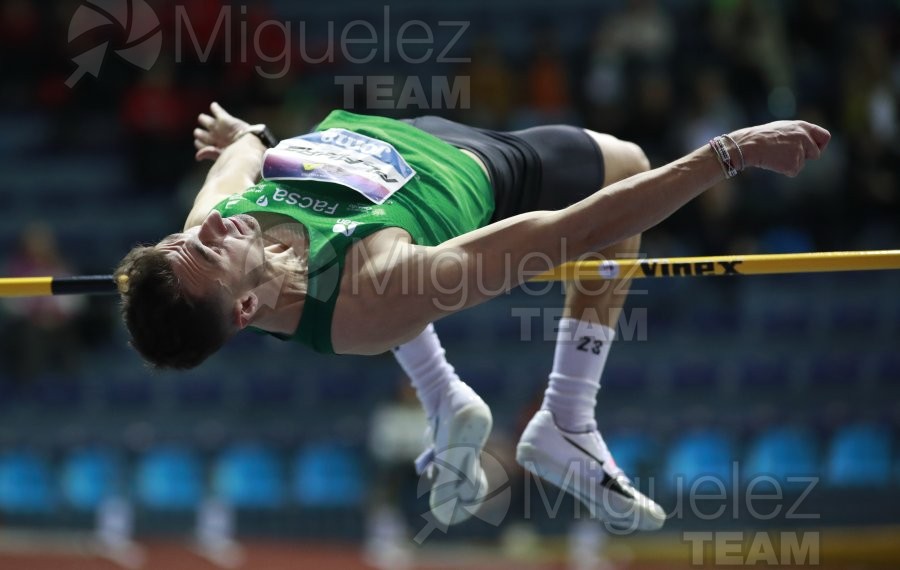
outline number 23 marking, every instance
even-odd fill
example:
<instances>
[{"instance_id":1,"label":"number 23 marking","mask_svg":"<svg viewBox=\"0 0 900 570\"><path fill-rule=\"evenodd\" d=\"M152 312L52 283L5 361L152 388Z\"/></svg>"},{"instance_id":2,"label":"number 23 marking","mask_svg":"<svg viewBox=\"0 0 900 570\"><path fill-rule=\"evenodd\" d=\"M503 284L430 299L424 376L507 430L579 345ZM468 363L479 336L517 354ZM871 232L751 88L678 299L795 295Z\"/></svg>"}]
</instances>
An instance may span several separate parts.
<instances>
[{"instance_id":1,"label":"number 23 marking","mask_svg":"<svg viewBox=\"0 0 900 570\"><path fill-rule=\"evenodd\" d=\"M596 340L589 337L581 337L578 345L577 350L586 352L590 351L594 354L599 355L601 351L603 344L603 340Z\"/></svg>"}]
</instances>

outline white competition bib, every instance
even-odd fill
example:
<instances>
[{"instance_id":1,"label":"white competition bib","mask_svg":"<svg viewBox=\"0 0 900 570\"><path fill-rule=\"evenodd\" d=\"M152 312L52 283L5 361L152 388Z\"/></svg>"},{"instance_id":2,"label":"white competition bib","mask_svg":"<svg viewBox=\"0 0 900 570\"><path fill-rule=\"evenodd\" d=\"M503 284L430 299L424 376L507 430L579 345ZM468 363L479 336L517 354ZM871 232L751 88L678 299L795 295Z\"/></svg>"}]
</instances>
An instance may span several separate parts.
<instances>
[{"instance_id":1,"label":"white competition bib","mask_svg":"<svg viewBox=\"0 0 900 570\"><path fill-rule=\"evenodd\" d=\"M391 144L361 134L338 128L324 130L281 141L276 147L267 151L264 158L262 177L267 180L310 180L336 183L355 190L376 204L382 204L409 181L416 173Z\"/></svg>"}]
</instances>

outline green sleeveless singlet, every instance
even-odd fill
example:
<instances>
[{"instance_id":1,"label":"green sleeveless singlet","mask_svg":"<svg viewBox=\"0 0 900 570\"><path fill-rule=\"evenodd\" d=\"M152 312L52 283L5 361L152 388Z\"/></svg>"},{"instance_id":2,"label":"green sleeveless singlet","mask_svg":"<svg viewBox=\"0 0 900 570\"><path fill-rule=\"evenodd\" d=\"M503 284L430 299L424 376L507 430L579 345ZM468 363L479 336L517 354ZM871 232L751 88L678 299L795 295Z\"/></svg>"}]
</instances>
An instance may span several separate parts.
<instances>
[{"instance_id":1,"label":"green sleeveless singlet","mask_svg":"<svg viewBox=\"0 0 900 570\"><path fill-rule=\"evenodd\" d=\"M397 227L407 230L416 244L433 246L486 225L493 214L494 198L489 180L477 163L456 148L431 135L402 122L391 119L334 111L306 138L318 132L340 129L365 136L356 140L353 134L337 139L339 143L387 157L394 151L416 173L380 205L350 187L360 182L354 175L352 152L342 156L341 149L330 145L327 152L307 155L299 166L305 174L323 172L323 178L294 180L266 179L242 193L230 196L214 207L224 216L264 212L284 215L304 225L309 236L309 280L307 296L297 332L289 336L274 334L278 338L303 342L319 352L332 353L331 326L347 252L354 243L384 228ZM387 165L378 174L386 180L394 180L396 172ZM368 150L381 143L388 143L393 148ZM327 153L328 166L315 162ZM264 175L268 175L269 162L267 158Z\"/></svg>"}]
</instances>

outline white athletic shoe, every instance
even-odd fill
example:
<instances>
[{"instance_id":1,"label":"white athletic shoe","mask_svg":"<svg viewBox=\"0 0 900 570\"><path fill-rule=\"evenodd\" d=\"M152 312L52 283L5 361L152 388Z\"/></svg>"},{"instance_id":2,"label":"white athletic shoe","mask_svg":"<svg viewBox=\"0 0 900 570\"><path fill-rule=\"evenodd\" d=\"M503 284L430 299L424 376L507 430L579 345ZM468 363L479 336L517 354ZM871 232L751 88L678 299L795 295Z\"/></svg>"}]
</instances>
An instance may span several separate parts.
<instances>
[{"instance_id":1,"label":"white athletic shoe","mask_svg":"<svg viewBox=\"0 0 900 570\"><path fill-rule=\"evenodd\" d=\"M634 488L629 480L616 464L599 432L572 433L561 430L556 424L551 411L541 410L536 413L524 431L517 447L516 461L525 469L571 494L587 507L592 518L601 519L617 530L655 530L661 528L666 519L666 513L660 506Z\"/></svg>"},{"instance_id":2,"label":"white athletic shoe","mask_svg":"<svg viewBox=\"0 0 900 570\"><path fill-rule=\"evenodd\" d=\"M487 493L488 482L481 464L480 454L492 427L492 417L490 409L484 402L469 386L462 382L455 382L450 390L442 398L436 415L429 419L428 436L432 437L433 444L416 461L416 468L419 475L426 474L431 480L431 486L429 502L432 514L440 524L451 525L467 520L477 511Z\"/></svg>"}]
</instances>

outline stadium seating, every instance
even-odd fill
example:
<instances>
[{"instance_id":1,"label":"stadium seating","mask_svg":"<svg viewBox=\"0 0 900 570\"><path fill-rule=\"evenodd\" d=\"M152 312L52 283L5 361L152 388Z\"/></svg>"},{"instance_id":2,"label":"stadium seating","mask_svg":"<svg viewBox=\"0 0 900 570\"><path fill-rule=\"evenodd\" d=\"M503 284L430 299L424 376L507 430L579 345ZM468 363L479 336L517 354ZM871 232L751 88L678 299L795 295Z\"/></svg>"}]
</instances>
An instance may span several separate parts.
<instances>
[{"instance_id":1,"label":"stadium seating","mask_svg":"<svg viewBox=\"0 0 900 570\"><path fill-rule=\"evenodd\" d=\"M785 389L789 384L790 362L786 359L778 359L754 356L741 363L739 376L741 387L749 392L761 389Z\"/></svg>"},{"instance_id":2,"label":"stadium seating","mask_svg":"<svg viewBox=\"0 0 900 570\"><path fill-rule=\"evenodd\" d=\"M148 450L139 460L136 470L136 492L139 503L147 508L161 510L192 510L200 503L204 490L201 462L197 456L188 448L176 445L163 445Z\"/></svg>"},{"instance_id":3,"label":"stadium seating","mask_svg":"<svg viewBox=\"0 0 900 570\"><path fill-rule=\"evenodd\" d=\"M601 382L604 390L604 395L613 392L617 395L630 395L642 393L647 387L648 381L648 376L646 368L637 364L621 364L614 362L609 362Z\"/></svg>"},{"instance_id":4,"label":"stadium seating","mask_svg":"<svg viewBox=\"0 0 900 570\"><path fill-rule=\"evenodd\" d=\"M38 514L51 512L56 504L55 488L53 472L45 459L33 451L27 450L10 450L0 453L0 511L10 514Z\"/></svg>"},{"instance_id":5,"label":"stadium seating","mask_svg":"<svg viewBox=\"0 0 900 570\"><path fill-rule=\"evenodd\" d=\"M862 363L858 354L848 352L841 354L835 354L814 360L811 364L811 381L819 387L837 387L841 388L860 379Z\"/></svg>"},{"instance_id":6,"label":"stadium seating","mask_svg":"<svg viewBox=\"0 0 900 570\"><path fill-rule=\"evenodd\" d=\"M739 316L734 310L728 307L710 306L706 307L701 307L691 314L690 319L691 328L697 333L704 335L733 334L734 330L739 330L740 323Z\"/></svg>"},{"instance_id":7,"label":"stadium seating","mask_svg":"<svg viewBox=\"0 0 900 570\"><path fill-rule=\"evenodd\" d=\"M151 405L154 397L153 388L148 378L140 378L128 379L108 378L103 383L106 403L112 409L117 410L121 409L136 410Z\"/></svg>"},{"instance_id":8,"label":"stadium seating","mask_svg":"<svg viewBox=\"0 0 900 570\"><path fill-rule=\"evenodd\" d=\"M76 377L67 377L63 375L50 375L39 378L31 388L31 392L35 400L47 408L68 409L77 408L82 398L80 379Z\"/></svg>"},{"instance_id":9,"label":"stadium seating","mask_svg":"<svg viewBox=\"0 0 900 570\"><path fill-rule=\"evenodd\" d=\"M702 477L711 478L724 484L726 488L732 484L732 464L737 458L731 442L723 433L710 430L703 430L689 433L674 442L671 446L664 473L664 483L671 488L676 488L680 485L684 489L689 489ZM699 487L705 488L704 484Z\"/></svg>"},{"instance_id":10,"label":"stadium seating","mask_svg":"<svg viewBox=\"0 0 900 570\"><path fill-rule=\"evenodd\" d=\"M122 483L122 463L112 449L95 447L72 450L64 460L61 473L61 492L65 503L78 510L95 510L103 500L118 492Z\"/></svg>"},{"instance_id":11,"label":"stadium seating","mask_svg":"<svg viewBox=\"0 0 900 570\"><path fill-rule=\"evenodd\" d=\"M285 477L276 452L262 445L245 443L235 445L224 450L215 463L212 477L213 494L235 508L255 508L260 509L275 508L281 506L284 499Z\"/></svg>"},{"instance_id":12,"label":"stadium seating","mask_svg":"<svg viewBox=\"0 0 900 570\"><path fill-rule=\"evenodd\" d=\"M894 351L883 353L879 358L877 366L878 368L877 373L879 382L886 387L891 387L895 388L900 387L900 353Z\"/></svg>"},{"instance_id":13,"label":"stadium seating","mask_svg":"<svg viewBox=\"0 0 900 570\"><path fill-rule=\"evenodd\" d=\"M626 472L629 476L636 477L644 473L646 465L654 460L657 447L653 439L642 433L628 432L609 435L607 442L618 466Z\"/></svg>"},{"instance_id":14,"label":"stadium seating","mask_svg":"<svg viewBox=\"0 0 900 570\"><path fill-rule=\"evenodd\" d=\"M223 395L223 389L221 381L215 376L207 374L194 374L189 377L177 379L176 385L177 397L180 404L186 408L195 409L199 407L214 407L221 403Z\"/></svg>"},{"instance_id":15,"label":"stadium seating","mask_svg":"<svg viewBox=\"0 0 900 570\"><path fill-rule=\"evenodd\" d=\"M833 486L841 487L884 486L890 484L891 474L891 443L890 432L884 426L871 424L859 424L842 427L835 435L829 448L826 464L826 482Z\"/></svg>"},{"instance_id":16,"label":"stadium seating","mask_svg":"<svg viewBox=\"0 0 900 570\"><path fill-rule=\"evenodd\" d=\"M345 507L356 506L362 502L366 490L362 472L357 455L341 446L325 443L309 445L297 453L293 462L293 478L291 484L291 492L295 500L302 506L315 507Z\"/></svg>"},{"instance_id":17,"label":"stadium seating","mask_svg":"<svg viewBox=\"0 0 900 570\"><path fill-rule=\"evenodd\" d=\"M763 432L752 442L743 466L742 473L745 483L759 476L769 476L782 485L801 484L793 478L818 476L820 472L817 456L817 446L815 438L804 429L791 427L775 427Z\"/></svg>"},{"instance_id":18,"label":"stadium seating","mask_svg":"<svg viewBox=\"0 0 900 570\"><path fill-rule=\"evenodd\" d=\"M715 390L719 379L718 368L715 362L703 361L698 361L694 362L684 362L675 366L672 372L671 379L672 385L679 390L701 391L708 393Z\"/></svg>"},{"instance_id":19,"label":"stadium seating","mask_svg":"<svg viewBox=\"0 0 900 570\"><path fill-rule=\"evenodd\" d=\"M766 309L762 317L762 334L767 337L784 338L799 337L806 334L812 325L812 317L809 311L800 305L789 305L775 308Z\"/></svg>"},{"instance_id":20,"label":"stadium seating","mask_svg":"<svg viewBox=\"0 0 900 570\"><path fill-rule=\"evenodd\" d=\"M263 376L248 376L243 379L243 400L251 406L271 408L273 406L290 406L293 402L297 383L297 379L288 374L276 375L272 374Z\"/></svg>"}]
</instances>

